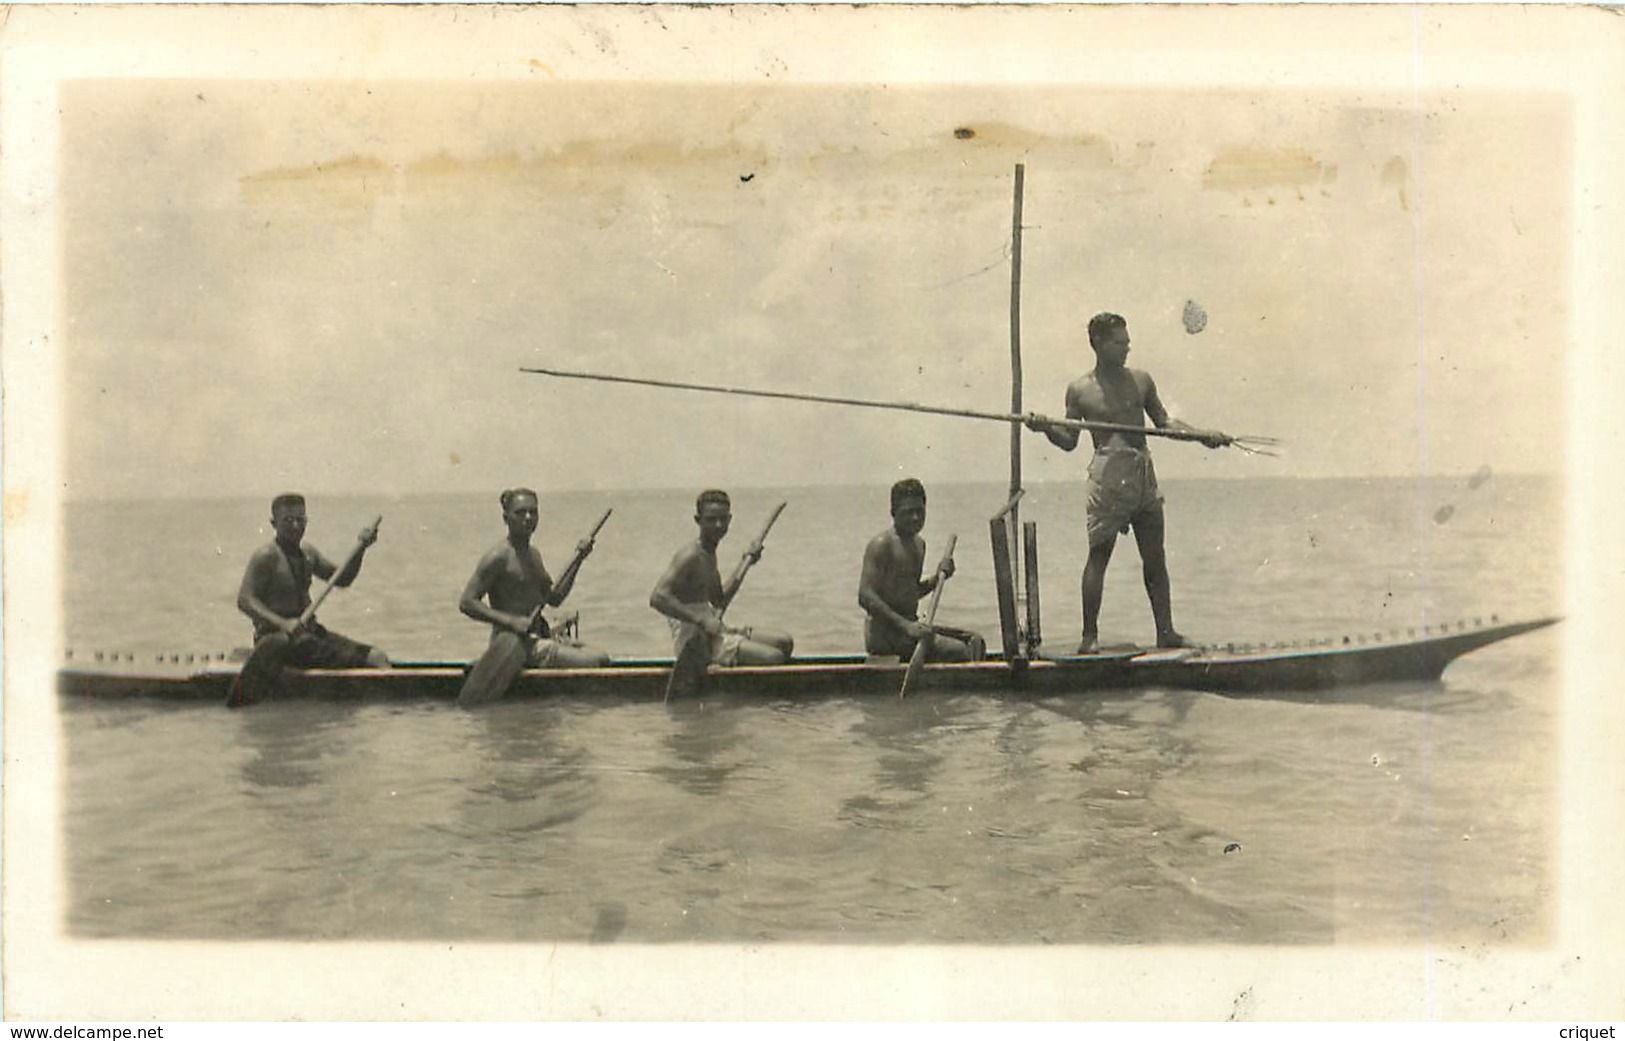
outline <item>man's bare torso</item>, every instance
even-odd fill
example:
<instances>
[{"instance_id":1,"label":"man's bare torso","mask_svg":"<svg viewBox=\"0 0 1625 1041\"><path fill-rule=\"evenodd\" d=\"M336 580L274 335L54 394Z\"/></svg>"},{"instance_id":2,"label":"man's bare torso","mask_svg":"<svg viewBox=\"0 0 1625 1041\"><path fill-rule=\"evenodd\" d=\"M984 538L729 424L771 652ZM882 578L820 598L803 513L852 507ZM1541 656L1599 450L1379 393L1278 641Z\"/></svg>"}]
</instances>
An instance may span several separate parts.
<instances>
[{"instance_id":1,"label":"man's bare torso","mask_svg":"<svg viewBox=\"0 0 1625 1041\"><path fill-rule=\"evenodd\" d=\"M488 600L493 608L509 614L526 615L543 603L552 591L553 582L545 568L539 551L529 544L521 550L505 539L488 553L485 564Z\"/></svg>"},{"instance_id":2,"label":"man's bare torso","mask_svg":"<svg viewBox=\"0 0 1625 1041\"><path fill-rule=\"evenodd\" d=\"M723 586L714 550L708 550L697 540L679 552L680 561L676 577L671 586L670 591L673 598L684 604L707 603L720 607L723 600Z\"/></svg>"},{"instance_id":3,"label":"man's bare torso","mask_svg":"<svg viewBox=\"0 0 1625 1041\"><path fill-rule=\"evenodd\" d=\"M1138 370L1124 368L1108 375L1092 370L1069 385L1066 393L1067 413L1069 418L1137 426L1144 426L1148 400L1154 400L1155 388L1148 373ZM1090 431L1095 447L1122 446L1146 449L1146 438L1142 434L1111 431Z\"/></svg>"},{"instance_id":4,"label":"man's bare torso","mask_svg":"<svg viewBox=\"0 0 1625 1041\"><path fill-rule=\"evenodd\" d=\"M925 551L924 540L917 536L906 541L899 536L893 527L872 539L868 551L875 566L873 589L894 611L907 618L916 619L920 595L919 586Z\"/></svg>"},{"instance_id":5,"label":"man's bare torso","mask_svg":"<svg viewBox=\"0 0 1625 1041\"><path fill-rule=\"evenodd\" d=\"M309 592L313 577L323 572L324 557L312 546L301 546L288 551L279 542L273 541L259 550L253 563L254 579L254 594L264 605L285 618L297 618L311 602ZM325 573L331 573L330 566Z\"/></svg>"}]
</instances>

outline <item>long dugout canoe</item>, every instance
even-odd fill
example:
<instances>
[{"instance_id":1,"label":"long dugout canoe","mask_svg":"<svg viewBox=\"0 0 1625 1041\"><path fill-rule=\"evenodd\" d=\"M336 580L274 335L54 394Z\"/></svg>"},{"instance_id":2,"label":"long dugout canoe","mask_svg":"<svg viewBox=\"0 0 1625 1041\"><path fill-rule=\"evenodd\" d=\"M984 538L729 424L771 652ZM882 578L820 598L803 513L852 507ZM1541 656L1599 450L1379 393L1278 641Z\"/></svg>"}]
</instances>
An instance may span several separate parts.
<instances>
[{"instance_id":1,"label":"long dugout canoe","mask_svg":"<svg viewBox=\"0 0 1625 1041\"><path fill-rule=\"evenodd\" d=\"M919 679L919 691L979 692L1008 696L1060 696L1151 687L1252 695L1316 690L1352 685L1437 680L1453 659L1490 644L1555 624L1559 619L1551 617L1516 623L1433 627L1422 636L1365 642L1352 638L1267 648L1217 648L1114 653L1077 657L1043 657L1011 664L996 656L980 662L926 665ZM754 700L897 695L907 663L858 655L802 656L785 665L712 668L707 693ZM134 697L223 702L240 666L220 661L191 666L175 662L151 665L124 660L64 666L57 675L60 696L128 699ZM404 662L391 669L287 670L280 697L343 700L456 699L470 662ZM510 689L508 697L564 697L605 700L659 700L664 696L671 659L627 659L602 668L525 670Z\"/></svg>"}]
</instances>

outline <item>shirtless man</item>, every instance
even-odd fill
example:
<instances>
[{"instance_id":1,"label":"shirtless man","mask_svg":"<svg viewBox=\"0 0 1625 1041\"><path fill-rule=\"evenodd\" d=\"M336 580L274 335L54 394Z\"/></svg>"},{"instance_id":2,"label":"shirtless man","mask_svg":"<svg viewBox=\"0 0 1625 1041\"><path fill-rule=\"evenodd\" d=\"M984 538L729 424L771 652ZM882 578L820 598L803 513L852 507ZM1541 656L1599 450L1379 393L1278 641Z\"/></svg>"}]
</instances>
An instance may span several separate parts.
<instances>
[{"instance_id":1,"label":"shirtless man","mask_svg":"<svg viewBox=\"0 0 1625 1041\"><path fill-rule=\"evenodd\" d=\"M976 633L937 625L928 626L918 620L918 601L937 587L937 574L921 580L926 544L920 535L926 518L926 493L918 479L908 478L895 483L891 490L892 527L875 536L865 549L857 601L867 613L864 642L869 655L911 658L918 640L928 639L927 661L971 661L985 658L985 639ZM955 572L951 558L943 572L946 578Z\"/></svg>"},{"instance_id":2,"label":"shirtless man","mask_svg":"<svg viewBox=\"0 0 1625 1041\"><path fill-rule=\"evenodd\" d=\"M459 608L464 615L493 626L487 655L512 653L522 641L532 641L523 660L529 667L601 667L609 664L610 656L603 651L551 636L543 623L533 631L531 615L542 605L557 607L570 595L579 567L594 546L590 539L577 544L577 555L555 583L544 566L540 553L530 543L540 518L537 493L525 487L504 491L500 498L508 536L483 555L461 594Z\"/></svg>"},{"instance_id":3,"label":"shirtless man","mask_svg":"<svg viewBox=\"0 0 1625 1041\"><path fill-rule=\"evenodd\" d=\"M1170 583L1165 558L1163 505L1144 434L1109 431L1090 431L1095 452L1088 469L1087 528L1090 550L1082 578L1083 632L1077 654L1093 654L1099 650L1098 621L1106 569L1119 533L1134 532L1142 562L1144 582L1154 616L1158 647L1190 646L1172 623ZM1202 434L1201 443L1213 449L1230 441L1223 433L1197 429L1169 416L1148 373L1125 366L1131 342L1123 317L1102 312L1088 322L1088 335L1097 360L1093 370L1067 386L1066 413L1068 419L1142 426L1147 415L1158 428ZM1072 451L1080 441L1079 430L1050 426L1034 416L1026 424L1065 451Z\"/></svg>"},{"instance_id":4,"label":"shirtless man","mask_svg":"<svg viewBox=\"0 0 1625 1041\"><path fill-rule=\"evenodd\" d=\"M721 614L738 590L738 581L731 581L725 589L718 567L716 552L731 523L731 503L725 491L707 490L697 498L695 520L699 529L698 539L679 550L651 593L650 606L667 617L673 633L677 658L682 659L685 645L702 634L709 642L709 662L720 665L772 665L785 663L793 653L794 641L790 635L752 627L739 628L723 624ZM761 556L759 548L751 554L753 562Z\"/></svg>"},{"instance_id":5,"label":"shirtless man","mask_svg":"<svg viewBox=\"0 0 1625 1041\"><path fill-rule=\"evenodd\" d=\"M277 496L270 507L275 539L253 553L240 584L237 607L253 621L256 646L233 685L227 704L232 707L255 703L272 694L283 667L326 668L390 667L389 658L380 650L324 629L314 617L302 625L299 619L311 602L310 588L313 577L325 580L335 575L338 567L313 546L302 544L308 520L304 497L293 492ZM377 540L376 527L368 527L358 535L363 548L333 581L337 587L348 587L359 574L366 549Z\"/></svg>"}]
</instances>

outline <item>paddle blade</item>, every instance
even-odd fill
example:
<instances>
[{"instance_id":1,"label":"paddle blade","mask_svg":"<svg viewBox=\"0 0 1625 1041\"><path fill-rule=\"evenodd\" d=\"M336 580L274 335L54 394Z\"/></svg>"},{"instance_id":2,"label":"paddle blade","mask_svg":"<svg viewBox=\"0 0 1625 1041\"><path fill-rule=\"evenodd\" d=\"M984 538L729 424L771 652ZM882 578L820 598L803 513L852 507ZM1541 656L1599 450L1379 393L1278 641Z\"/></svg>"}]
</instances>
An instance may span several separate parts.
<instances>
[{"instance_id":1,"label":"paddle blade","mask_svg":"<svg viewBox=\"0 0 1625 1041\"><path fill-rule=\"evenodd\" d=\"M931 637L927 636L917 642L912 655L899 692L899 699L904 698L916 682L925 662L927 653L927 645Z\"/></svg>"},{"instance_id":2,"label":"paddle blade","mask_svg":"<svg viewBox=\"0 0 1625 1041\"><path fill-rule=\"evenodd\" d=\"M951 563L957 540L957 535L950 534L943 557L936 572L935 587L933 591L925 624L929 626L934 622L945 584L948 578L947 569ZM916 643L899 695L900 698L904 697L917 679L920 671L924 664L929 646L934 637L934 633L929 633Z\"/></svg>"},{"instance_id":3,"label":"paddle blade","mask_svg":"<svg viewBox=\"0 0 1625 1041\"><path fill-rule=\"evenodd\" d=\"M458 697L459 706L467 707L486 703L500 699L524 669L529 653L529 642L510 632L497 634L467 677Z\"/></svg>"},{"instance_id":4,"label":"paddle blade","mask_svg":"<svg viewBox=\"0 0 1625 1041\"><path fill-rule=\"evenodd\" d=\"M674 696L687 696L698 692L708 676L710 641L701 634L694 634L679 650L669 677L663 701L668 701Z\"/></svg>"},{"instance_id":5,"label":"paddle blade","mask_svg":"<svg viewBox=\"0 0 1625 1041\"><path fill-rule=\"evenodd\" d=\"M245 661L237 677L233 679L225 705L229 708L239 708L256 703L273 695L278 684L292 639L282 633L273 633L257 640L253 650Z\"/></svg>"}]
</instances>

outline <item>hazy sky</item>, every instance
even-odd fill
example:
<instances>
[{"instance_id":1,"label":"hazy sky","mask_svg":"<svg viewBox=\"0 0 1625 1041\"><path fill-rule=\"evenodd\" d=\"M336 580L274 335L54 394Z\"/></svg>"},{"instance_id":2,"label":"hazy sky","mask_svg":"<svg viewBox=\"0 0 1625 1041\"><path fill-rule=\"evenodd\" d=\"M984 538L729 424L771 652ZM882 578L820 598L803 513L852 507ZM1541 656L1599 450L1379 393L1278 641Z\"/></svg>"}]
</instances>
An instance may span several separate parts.
<instances>
[{"instance_id":1,"label":"hazy sky","mask_svg":"<svg viewBox=\"0 0 1625 1041\"><path fill-rule=\"evenodd\" d=\"M1023 332L1027 407L1060 414L1065 383L1093 365L1083 325L1096 310L1124 313L1135 343L1130 364L1151 370L1175 414L1199 424L1283 438L1288 455L1272 461L1166 442L1156 449L1164 477L1555 471L1560 465L1570 226L1568 109L1532 95L1195 94L1082 90L145 81L82 81L62 92L68 496L483 491L521 482L552 488L886 482L908 472L929 480L1005 478L1008 434L1000 425L522 377L525 364L1001 410L1009 404L1009 251L1013 164L1026 164ZM1027 437L1028 480L1082 478L1083 461ZM1180 323L1187 299L1210 315L1197 336Z\"/></svg>"}]
</instances>

